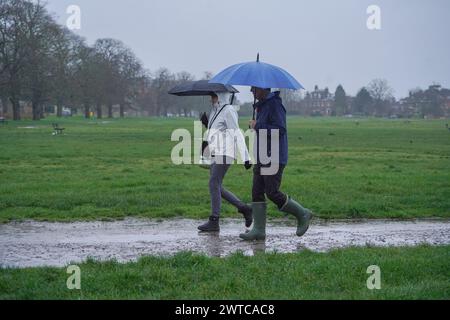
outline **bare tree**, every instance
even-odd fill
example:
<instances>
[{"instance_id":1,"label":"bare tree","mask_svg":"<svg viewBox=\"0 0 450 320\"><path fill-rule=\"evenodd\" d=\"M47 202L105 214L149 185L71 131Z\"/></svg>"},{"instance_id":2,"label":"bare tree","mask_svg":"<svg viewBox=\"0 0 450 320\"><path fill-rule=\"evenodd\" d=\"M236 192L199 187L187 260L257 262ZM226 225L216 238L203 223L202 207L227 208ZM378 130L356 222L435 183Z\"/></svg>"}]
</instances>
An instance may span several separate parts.
<instances>
[{"instance_id":1,"label":"bare tree","mask_svg":"<svg viewBox=\"0 0 450 320\"><path fill-rule=\"evenodd\" d=\"M16 0L0 0L0 73L2 81L0 84L3 88L3 92L7 95L11 102L13 111L13 120L20 120L20 99L22 92L21 72L25 66L24 61L28 51L27 40L27 31L23 22L24 12L26 4L24 1Z\"/></svg>"},{"instance_id":2,"label":"bare tree","mask_svg":"<svg viewBox=\"0 0 450 320\"><path fill-rule=\"evenodd\" d=\"M156 115L154 107L156 103L155 100L155 96L153 93L154 91L152 87L152 79L149 71L144 71L141 77L137 78L137 87L136 92L135 101L137 108L144 112L148 115Z\"/></svg>"},{"instance_id":3,"label":"bare tree","mask_svg":"<svg viewBox=\"0 0 450 320\"><path fill-rule=\"evenodd\" d=\"M71 102L73 103L77 100L73 97L78 93L76 92L75 79L76 67L78 59L77 53L79 47L85 45L82 39L68 30L61 27L55 35L55 39L52 50L53 50L52 62L51 66L53 75L51 91L52 89L52 101L56 105L58 118L62 116L62 110L63 106Z\"/></svg>"},{"instance_id":4,"label":"bare tree","mask_svg":"<svg viewBox=\"0 0 450 320\"><path fill-rule=\"evenodd\" d=\"M63 35L59 26L55 24L51 17L41 8L34 11L30 8L28 13L30 17L34 17L28 22L28 27L30 31L30 50L26 60L28 65L24 72L26 88L26 97L31 101L33 112L33 120L38 120L42 118L44 114L43 109L44 103L50 102L53 84L58 80L62 80L56 78L57 71L55 67L55 55L58 41Z\"/></svg>"},{"instance_id":5,"label":"bare tree","mask_svg":"<svg viewBox=\"0 0 450 320\"><path fill-rule=\"evenodd\" d=\"M153 94L155 95L154 106L156 116L168 116L168 111L169 104L168 100L171 98L167 93L170 89L170 88L174 83L175 76L166 68L162 68L157 70L153 78L152 83Z\"/></svg>"},{"instance_id":6,"label":"bare tree","mask_svg":"<svg viewBox=\"0 0 450 320\"><path fill-rule=\"evenodd\" d=\"M98 74L99 80L99 89L102 94L99 99L98 103L104 102L107 106L108 112L108 117L113 118L113 105L117 103L120 107L120 116L124 117L124 105L134 96L136 85L136 81L142 72L142 68L141 64L136 57L133 52L120 41L113 39L100 39L96 41L94 48L97 56L97 64L100 69Z\"/></svg>"},{"instance_id":7,"label":"bare tree","mask_svg":"<svg viewBox=\"0 0 450 320\"><path fill-rule=\"evenodd\" d=\"M124 113L125 105L130 105L136 97L138 86L138 80L144 73L142 65L135 55L132 50L124 46L122 46L119 51L118 59L117 88L116 94L117 102L119 105L120 117L124 118Z\"/></svg>"},{"instance_id":8,"label":"bare tree","mask_svg":"<svg viewBox=\"0 0 450 320\"><path fill-rule=\"evenodd\" d=\"M171 99L171 105L173 105L173 108L176 113L179 114L186 116L189 114L192 109L192 103L196 103L193 101L198 101L198 97L197 99L193 97L181 99L177 97L170 97ZM175 80L173 84L173 86L193 81L195 80L195 77L191 74L189 72L183 71L184 72L180 72L175 75Z\"/></svg>"},{"instance_id":9,"label":"bare tree","mask_svg":"<svg viewBox=\"0 0 450 320\"><path fill-rule=\"evenodd\" d=\"M61 29L47 11L41 1L9 0L0 0L0 69L2 82L3 90L9 98L13 107L13 119L20 120L20 100L31 101L33 112L33 119L37 120L43 117L43 104L49 100L52 83L54 81L53 66L54 45L60 33Z\"/></svg>"},{"instance_id":10,"label":"bare tree","mask_svg":"<svg viewBox=\"0 0 450 320\"><path fill-rule=\"evenodd\" d=\"M213 78L214 74L210 71L204 71L203 74L202 79L205 80L211 80Z\"/></svg>"},{"instance_id":11,"label":"bare tree","mask_svg":"<svg viewBox=\"0 0 450 320\"><path fill-rule=\"evenodd\" d=\"M95 57L95 50L81 43L76 48L75 54L73 87L74 93L73 101L75 100L78 105L82 105L85 117L89 118L92 105L95 103L97 92L96 70L95 65L96 64Z\"/></svg>"},{"instance_id":12,"label":"bare tree","mask_svg":"<svg viewBox=\"0 0 450 320\"><path fill-rule=\"evenodd\" d=\"M393 90L385 79L374 79L368 84L367 88L370 94L374 101L374 106L375 110L373 115L382 115L386 113L390 103L393 98Z\"/></svg>"}]
</instances>

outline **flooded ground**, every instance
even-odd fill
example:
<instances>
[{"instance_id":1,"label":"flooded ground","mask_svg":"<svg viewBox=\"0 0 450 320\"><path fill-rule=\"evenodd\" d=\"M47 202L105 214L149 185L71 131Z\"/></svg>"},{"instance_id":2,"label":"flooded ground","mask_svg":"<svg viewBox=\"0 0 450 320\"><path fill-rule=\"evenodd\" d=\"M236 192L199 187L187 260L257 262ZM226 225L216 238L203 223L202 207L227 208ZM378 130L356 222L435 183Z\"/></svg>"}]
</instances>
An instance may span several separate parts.
<instances>
[{"instance_id":1,"label":"flooded ground","mask_svg":"<svg viewBox=\"0 0 450 320\"><path fill-rule=\"evenodd\" d=\"M306 235L301 238L295 237L295 223L290 220L269 221L267 229L267 240L263 242L245 242L240 240L238 235L245 230L243 221L230 219L222 221L220 233L210 234L198 233L196 227L204 221L180 219L162 221L141 219L128 219L123 221L105 222L52 223L32 221L0 225L0 265L6 267L65 266L72 262L81 262L90 257L100 260L116 259L121 262L132 261L144 255L169 255L182 251L191 251L223 257L239 250L250 256L258 251L296 252L305 248L316 251L321 251L352 246L408 246L426 243L433 245L450 244L450 220L388 221L383 220L350 222L346 221L315 221Z\"/></svg>"}]
</instances>

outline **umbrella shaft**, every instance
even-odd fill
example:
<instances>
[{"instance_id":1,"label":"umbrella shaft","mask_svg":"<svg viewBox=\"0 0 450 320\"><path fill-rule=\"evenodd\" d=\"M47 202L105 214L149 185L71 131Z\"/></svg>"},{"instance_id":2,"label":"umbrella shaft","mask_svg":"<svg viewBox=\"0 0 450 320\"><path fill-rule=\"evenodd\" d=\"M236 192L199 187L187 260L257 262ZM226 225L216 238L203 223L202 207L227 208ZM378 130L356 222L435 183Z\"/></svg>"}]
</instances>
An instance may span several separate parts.
<instances>
[{"instance_id":1,"label":"umbrella shaft","mask_svg":"<svg viewBox=\"0 0 450 320\"><path fill-rule=\"evenodd\" d=\"M256 120L256 97L254 100L253 109L253 113L252 120ZM249 127L250 129L254 129L250 126Z\"/></svg>"}]
</instances>

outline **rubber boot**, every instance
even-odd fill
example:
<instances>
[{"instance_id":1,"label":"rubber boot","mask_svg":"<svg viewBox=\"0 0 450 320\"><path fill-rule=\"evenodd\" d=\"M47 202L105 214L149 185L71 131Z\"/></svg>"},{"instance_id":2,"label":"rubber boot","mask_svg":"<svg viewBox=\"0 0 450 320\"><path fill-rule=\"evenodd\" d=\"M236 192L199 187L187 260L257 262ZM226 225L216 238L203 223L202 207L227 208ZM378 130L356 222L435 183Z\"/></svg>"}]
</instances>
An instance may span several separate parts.
<instances>
[{"instance_id":1,"label":"rubber boot","mask_svg":"<svg viewBox=\"0 0 450 320\"><path fill-rule=\"evenodd\" d=\"M253 228L249 233L240 234L240 238L244 240L250 241L257 240L266 240L266 235L265 231L266 227L266 216L267 204L264 202L260 202L256 203L252 203L253 219L254 219Z\"/></svg>"},{"instance_id":2,"label":"rubber boot","mask_svg":"<svg viewBox=\"0 0 450 320\"><path fill-rule=\"evenodd\" d=\"M245 226L248 228L252 225L253 221L252 207L248 205L245 205L247 206L241 208L239 211L244 217L245 221Z\"/></svg>"},{"instance_id":3,"label":"rubber boot","mask_svg":"<svg viewBox=\"0 0 450 320\"><path fill-rule=\"evenodd\" d=\"M206 223L198 227L199 230L203 232L216 232L220 231L219 220L219 218L214 216L210 216L209 221Z\"/></svg>"},{"instance_id":4,"label":"rubber boot","mask_svg":"<svg viewBox=\"0 0 450 320\"><path fill-rule=\"evenodd\" d=\"M303 207L297 202L288 196L287 202L280 210L283 212L294 215L298 222L296 235L300 237L304 235L307 231L309 227L313 214L310 210Z\"/></svg>"}]
</instances>

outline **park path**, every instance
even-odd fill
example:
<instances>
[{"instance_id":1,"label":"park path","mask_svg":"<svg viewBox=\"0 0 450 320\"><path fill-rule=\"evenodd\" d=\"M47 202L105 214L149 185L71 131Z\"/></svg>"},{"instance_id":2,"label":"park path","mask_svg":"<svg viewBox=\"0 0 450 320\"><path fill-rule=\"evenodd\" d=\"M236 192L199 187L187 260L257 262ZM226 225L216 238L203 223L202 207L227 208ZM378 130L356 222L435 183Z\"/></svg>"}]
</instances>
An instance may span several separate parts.
<instances>
[{"instance_id":1,"label":"park path","mask_svg":"<svg viewBox=\"0 0 450 320\"><path fill-rule=\"evenodd\" d=\"M265 242L243 242L237 236L244 231L242 220L223 219L221 234L199 234L195 229L202 221L182 219L175 219L163 221L131 218L122 221L104 222L51 223L30 221L0 225L0 266L8 267L65 266L73 262L81 262L90 257L100 260L116 259L121 262L134 261L142 255L169 255L182 251L192 251L213 256L226 256L239 250L249 255L259 251L295 252L306 248L315 251L323 252L331 249L353 246L411 246L425 243L433 245L450 244L450 220L389 221L385 220L337 221L314 221L308 233L302 238L295 237L295 223L290 220L280 220L269 222L267 230L268 237Z\"/></svg>"}]
</instances>

